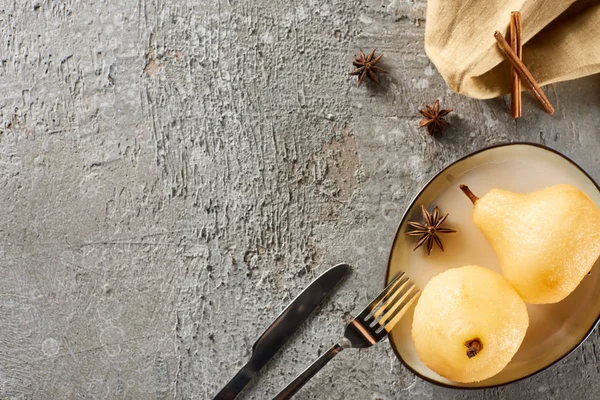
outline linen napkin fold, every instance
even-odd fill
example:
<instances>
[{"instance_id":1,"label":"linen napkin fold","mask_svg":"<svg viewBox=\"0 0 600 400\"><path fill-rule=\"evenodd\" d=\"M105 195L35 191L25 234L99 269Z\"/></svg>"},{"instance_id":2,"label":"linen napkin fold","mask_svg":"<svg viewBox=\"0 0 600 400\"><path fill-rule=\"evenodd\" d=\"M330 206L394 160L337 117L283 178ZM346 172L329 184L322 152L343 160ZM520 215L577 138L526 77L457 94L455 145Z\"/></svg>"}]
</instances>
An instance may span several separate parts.
<instances>
[{"instance_id":1,"label":"linen napkin fold","mask_svg":"<svg viewBox=\"0 0 600 400\"><path fill-rule=\"evenodd\" d=\"M428 0L425 40L426 53L453 91L471 97L483 99L496 97L510 92L510 64L498 49L493 34L497 30L507 35L511 11L521 11L523 25L522 40L523 44L523 60L540 85L574 79L600 72L600 0L515 0L501 1L479 0ZM523 84L523 91L528 88Z\"/></svg>"}]
</instances>

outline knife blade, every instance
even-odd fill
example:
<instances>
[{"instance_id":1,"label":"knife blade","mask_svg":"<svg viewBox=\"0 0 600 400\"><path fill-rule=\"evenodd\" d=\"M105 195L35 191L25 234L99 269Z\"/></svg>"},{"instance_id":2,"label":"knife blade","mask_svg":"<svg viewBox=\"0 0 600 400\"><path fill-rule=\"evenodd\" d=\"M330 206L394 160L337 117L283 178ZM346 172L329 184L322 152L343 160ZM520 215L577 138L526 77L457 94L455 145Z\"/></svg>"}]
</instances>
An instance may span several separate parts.
<instances>
[{"instance_id":1,"label":"knife blade","mask_svg":"<svg viewBox=\"0 0 600 400\"><path fill-rule=\"evenodd\" d=\"M251 358L214 398L213 400L233 400L280 349L296 330L351 270L349 264L338 264L323 273L309 284L297 297L293 299L283 311L263 333L253 345Z\"/></svg>"}]
</instances>

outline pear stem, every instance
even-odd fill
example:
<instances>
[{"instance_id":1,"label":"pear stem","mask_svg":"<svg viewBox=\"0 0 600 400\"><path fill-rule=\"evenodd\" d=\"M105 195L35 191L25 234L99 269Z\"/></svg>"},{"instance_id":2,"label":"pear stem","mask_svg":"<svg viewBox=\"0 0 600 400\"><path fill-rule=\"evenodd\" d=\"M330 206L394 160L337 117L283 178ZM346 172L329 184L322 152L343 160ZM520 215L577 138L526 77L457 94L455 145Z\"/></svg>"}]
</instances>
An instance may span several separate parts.
<instances>
[{"instance_id":1,"label":"pear stem","mask_svg":"<svg viewBox=\"0 0 600 400\"><path fill-rule=\"evenodd\" d=\"M481 350L483 346L482 345L481 341L477 338L467 342L465 344L468 348L466 355L470 358L475 357Z\"/></svg>"},{"instance_id":2,"label":"pear stem","mask_svg":"<svg viewBox=\"0 0 600 400\"><path fill-rule=\"evenodd\" d=\"M460 188L465 194L472 202L474 204L479 200L479 196L478 198L466 185L462 184L458 186L460 187Z\"/></svg>"}]
</instances>

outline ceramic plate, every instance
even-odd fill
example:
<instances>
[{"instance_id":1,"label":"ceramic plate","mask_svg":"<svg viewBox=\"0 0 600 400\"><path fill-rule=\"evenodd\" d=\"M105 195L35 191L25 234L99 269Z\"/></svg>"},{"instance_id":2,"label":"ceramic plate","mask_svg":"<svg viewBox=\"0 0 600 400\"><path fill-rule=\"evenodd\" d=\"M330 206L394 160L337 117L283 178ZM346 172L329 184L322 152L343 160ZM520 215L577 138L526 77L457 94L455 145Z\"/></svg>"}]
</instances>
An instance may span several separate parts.
<instances>
[{"instance_id":1,"label":"ceramic plate","mask_svg":"<svg viewBox=\"0 0 600 400\"><path fill-rule=\"evenodd\" d=\"M476 264L501 272L498 261L490 245L471 220L472 204L462 193L458 186L462 183L467 184L475 194L481 197L493 187L523 193L534 191L559 183L571 184L586 192L600 207L600 190L597 184L574 162L554 150L535 144L515 143L492 147L471 154L450 165L434 177L417 196L404 215L397 232L388 262L387 282L399 272L404 270L422 290L430 278L447 269ZM600 316L600 273L597 262L592 271L571 295L559 303L547 305L527 305L530 323L526 336L518 352L503 371L491 378L477 383L463 384L450 381L438 375L423 364L417 355L411 336L412 317L414 304L391 333L390 342L397 355L406 367L423 379L439 385L464 388L485 388L506 384L535 374L560 360L581 344L594 328ZM421 220L420 208L422 204L431 209L437 204L443 213L449 213L446 226L458 230L457 234L443 237L444 253L435 248L429 258L422 247L413 252L414 237L406 235L408 221Z\"/></svg>"}]
</instances>

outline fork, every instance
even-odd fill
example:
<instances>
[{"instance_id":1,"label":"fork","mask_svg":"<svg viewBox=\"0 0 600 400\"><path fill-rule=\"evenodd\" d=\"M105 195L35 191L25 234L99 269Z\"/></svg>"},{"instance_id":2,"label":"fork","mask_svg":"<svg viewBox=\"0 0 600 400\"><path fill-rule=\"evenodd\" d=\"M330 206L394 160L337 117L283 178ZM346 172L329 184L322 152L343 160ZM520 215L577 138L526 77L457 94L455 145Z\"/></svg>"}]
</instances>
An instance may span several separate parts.
<instances>
[{"instance_id":1,"label":"fork","mask_svg":"<svg viewBox=\"0 0 600 400\"><path fill-rule=\"evenodd\" d=\"M367 348L383 340L416 298L420 291L402 271L389 284L379 295L346 326L344 337L341 341L335 344L282 390L273 400L282 400L289 399L332 359L343 350L347 348Z\"/></svg>"}]
</instances>

